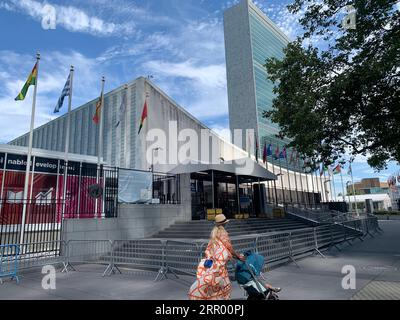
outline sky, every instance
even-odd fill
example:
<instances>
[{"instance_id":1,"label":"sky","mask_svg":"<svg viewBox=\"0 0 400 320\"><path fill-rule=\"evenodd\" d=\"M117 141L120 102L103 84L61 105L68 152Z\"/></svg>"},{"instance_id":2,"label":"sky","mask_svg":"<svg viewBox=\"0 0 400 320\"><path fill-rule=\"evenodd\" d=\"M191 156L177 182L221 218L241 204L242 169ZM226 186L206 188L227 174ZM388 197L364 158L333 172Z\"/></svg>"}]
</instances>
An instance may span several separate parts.
<instances>
[{"instance_id":1,"label":"sky","mask_svg":"<svg viewBox=\"0 0 400 320\"><path fill-rule=\"evenodd\" d=\"M14 101L34 64L36 52L40 51L41 57L35 125L37 127L55 118L52 112L64 85L71 65L75 66L73 109L99 96L101 75L106 77L106 92L141 76L153 76L152 80L164 91L197 118L221 135L226 137L229 127L223 25L223 11L238 2L238 0L72 0L65 1L59 0L40 1L35 0L0 0L0 129L0 143L5 143L29 131L32 89L25 102ZM257 0L256 4L293 40L301 31L296 16L291 15L285 7L291 1ZM367 165L365 157L359 157L353 165L354 181L369 177L379 177L384 181L400 168L392 162L387 170L377 173ZM55 25L43 18L54 10L56 17ZM350 176L344 175L344 183L350 180ZM341 183L337 182L336 190L341 190ZM67 112L65 106L60 114Z\"/></svg>"}]
</instances>

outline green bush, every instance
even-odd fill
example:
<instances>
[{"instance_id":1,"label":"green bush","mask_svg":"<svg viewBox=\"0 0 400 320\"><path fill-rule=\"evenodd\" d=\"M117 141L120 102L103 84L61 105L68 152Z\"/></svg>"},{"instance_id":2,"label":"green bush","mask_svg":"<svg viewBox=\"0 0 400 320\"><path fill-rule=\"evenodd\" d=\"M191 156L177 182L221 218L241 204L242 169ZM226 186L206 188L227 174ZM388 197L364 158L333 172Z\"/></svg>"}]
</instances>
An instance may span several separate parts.
<instances>
[{"instance_id":1,"label":"green bush","mask_svg":"<svg viewBox=\"0 0 400 320\"><path fill-rule=\"evenodd\" d=\"M400 211L392 211L380 210L378 211L374 211L374 214L379 215L400 215Z\"/></svg>"}]
</instances>

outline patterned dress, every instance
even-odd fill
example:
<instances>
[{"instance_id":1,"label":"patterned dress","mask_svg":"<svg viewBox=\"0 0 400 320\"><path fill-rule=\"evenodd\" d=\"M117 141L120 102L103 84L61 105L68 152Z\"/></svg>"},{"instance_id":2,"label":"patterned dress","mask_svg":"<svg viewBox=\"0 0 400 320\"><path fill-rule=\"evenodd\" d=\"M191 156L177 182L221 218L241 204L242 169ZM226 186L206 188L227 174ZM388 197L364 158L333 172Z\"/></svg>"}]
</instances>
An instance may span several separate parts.
<instances>
[{"instance_id":1,"label":"patterned dress","mask_svg":"<svg viewBox=\"0 0 400 320\"><path fill-rule=\"evenodd\" d=\"M206 258L201 261L198 267L196 280L191 287L188 295L190 300L230 300L232 288L228 273L226 266L227 262L232 258L232 247L230 239L226 232L224 235L217 238L214 245L210 242L205 252ZM212 259L213 263L212 267L208 269L204 267L205 259Z\"/></svg>"}]
</instances>

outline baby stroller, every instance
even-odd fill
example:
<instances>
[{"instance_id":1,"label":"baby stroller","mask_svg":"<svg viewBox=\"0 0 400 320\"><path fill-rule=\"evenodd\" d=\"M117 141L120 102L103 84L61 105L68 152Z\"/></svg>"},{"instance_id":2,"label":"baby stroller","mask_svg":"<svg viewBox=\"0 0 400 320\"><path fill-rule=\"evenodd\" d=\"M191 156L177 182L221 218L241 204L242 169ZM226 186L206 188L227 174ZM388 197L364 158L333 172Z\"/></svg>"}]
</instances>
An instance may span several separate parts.
<instances>
[{"instance_id":1,"label":"baby stroller","mask_svg":"<svg viewBox=\"0 0 400 320\"><path fill-rule=\"evenodd\" d=\"M258 277L262 277L262 272L265 262L264 256L262 256L249 251L243 254L246 258L246 262L238 261L236 265L235 276L236 280L239 284L245 291L248 297L247 300L279 300L278 296L275 292L270 289L265 287Z\"/></svg>"}]
</instances>

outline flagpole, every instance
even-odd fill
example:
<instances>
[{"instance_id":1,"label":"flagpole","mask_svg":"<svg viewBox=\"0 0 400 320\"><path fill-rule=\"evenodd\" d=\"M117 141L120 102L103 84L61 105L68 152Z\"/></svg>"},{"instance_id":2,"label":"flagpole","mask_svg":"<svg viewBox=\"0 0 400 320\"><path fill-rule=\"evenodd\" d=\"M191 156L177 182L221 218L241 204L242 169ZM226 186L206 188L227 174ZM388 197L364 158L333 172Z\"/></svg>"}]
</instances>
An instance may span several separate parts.
<instances>
[{"instance_id":1,"label":"flagpole","mask_svg":"<svg viewBox=\"0 0 400 320\"><path fill-rule=\"evenodd\" d=\"M337 198L336 189L334 175L335 175L333 171L332 173L332 182L334 194L334 202L337 202Z\"/></svg>"},{"instance_id":2,"label":"flagpole","mask_svg":"<svg viewBox=\"0 0 400 320\"><path fill-rule=\"evenodd\" d=\"M104 98L104 90L105 78L103 75L101 82L101 103L99 119L100 124L99 131L98 152L97 166L96 183L98 186L99 182L99 175L101 167L101 158L103 150L103 118ZM95 206L95 218L97 218L98 210L98 200L100 199L96 199Z\"/></svg>"},{"instance_id":3,"label":"flagpole","mask_svg":"<svg viewBox=\"0 0 400 320\"><path fill-rule=\"evenodd\" d=\"M320 193L318 182L318 176L316 168L314 166L313 170L314 168L314 175L316 179L315 181L317 193L318 196ZM317 208L317 205L316 206Z\"/></svg>"},{"instance_id":4,"label":"flagpole","mask_svg":"<svg viewBox=\"0 0 400 320\"><path fill-rule=\"evenodd\" d=\"M294 170L293 169L295 183L296 195L297 204L300 205L299 200L299 194L297 180L297 175L295 166L293 166ZM290 164L293 164L294 159L293 158L293 154L294 150L292 148L291 159Z\"/></svg>"},{"instance_id":5,"label":"flagpole","mask_svg":"<svg viewBox=\"0 0 400 320\"><path fill-rule=\"evenodd\" d=\"M323 184L322 180L323 172L323 163L320 163L319 166L317 173L317 181L319 181L319 184L321 188L321 198L322 204L326 202L325 199ZM321 168L321 164L322 166L322 171Z\"/></svg>"},{"instance_id":6,"label":"flagpole","mask_svg":"<svg viewBox=\"0 0 400 320\"><path fill-rule=\"evenodd\" d=\"M118 151L118 164L120 168L122 167L121 162L121 156L122 140L123 137L124 144L124 149L126 153L126 134L122 137L122 126L123 128L122 119L123 117L120 109L119 120L118 118L119 124L118 124L120 136L118 146L119 146ZM124 110L123 109L124 113L125 117L126 117L127 107L127 98L128 84L125 84L121 103L125 103ZM125 160L124 162L124 167L126 167Z\"/></svg>"},{"instance_id":7,"label":"flagpole","mask_svg":"<svg viewBox=\"0 0 400 320\"><path fill-rule=\"evenodd\" d=\"M65 142L64 171L63 192L63 200L62 217L63 219L65 214L66 200L67 188L68 166L68 155L69 151L70 129L71 114L72 106L72 98L73 82L74 68L75 67L71 66L70 71L70 83L68 109L67 122L66 135ZM79 217L79 211L78 213L78 219Z\"/></svg>"},{"instance_id":8,"label":"flagpole","mask_svg":"<svg viewBox=\"0 0 400 320\"><path fill-rule=\"evenodd\" d=\"M278 205L277 191L276 188L276 180L273 180L274 188L274 200L276 205ZM274 176L275 174L275 168L273 154L272 150L271 151L271 163ZM272 149L272 147L272 141L271 139L268 147L268 149L270 148L270 145ZM268 157L269 149L268 151L267 149L267 160L268 162Z\"/></svg>"},{"instance_id":9,"label":"flagpole","mask_svg":"<svg viewBox=\"0 0 400 320\"><path fill-rule=\"evenodd\" d=\"M359 211L358 211L356 195L354 183L352 168L351 163L350 164L350 168L352 184L354 200L356 213L357 217L359 217Z\"/></svg>"},{"instance_id":10,"label":"flagpole","mask_svg":"<svg viewBox=\"0 0 400 320\"><path fill-rule=\"evenodd\" d=\"M278 153L277 157L278 156L280 172L281 183L281 187L283 198L283 202L285 206L286 203L286 199L284 187L283 182L283 178L282 169L281 165L280 152L278 152ZM279 151L279 150L279 146L277 143L277 149L275 149Z\"/></svg>"},{"instance_id":11,"label":"flagpole","mask_svg":"<svg viewBox=\"0 0 400 320\"><path fill-rule=\"evenodd\" d=\"M291 204L293 204L293 200L292 196L291 187L290 179L289 168L287 156L287 151L285 146L285 152L284 157L285 155L286 165L288 167L286 167L288 178L289 193L290 197Z\"/></svg>"},{"instance_id":12,"label":"flagpole","mask_svg":"<svg viewBox=\"0 0 400 320\"><path fill-rule=\"evenodd\" d=\"M345 195L344 187L343 178L342 170L340 170L341 181L342 187L343 197L343 201L346 202Z\"/></svg>"},{"instance_id":13,"label":"flagpole","mask_svg":"<svg viewBox=\"0 0 400 320\"><path fill-rule=\"evenodd\" d=\"M32 105L31 118L29 138L28 150L26 166L25 181L24 185L23 200L24 201L23 206L21 226L20 244L23 244L24 240L24 233L27 207L29 182L30 171L32 152L33 136L34 122L36 105L36 101L38 81L39 69L40 53L38 52L36 56L37 61L36 64L36 78L33 95Z\"/></svg>"},{"instance_id":14,"label":"flagpole","mask_svg":"<svg viewBox=\"0 0 400 320\"><path fill-rule=\"evenodd\" d=\"M301 169L300 160L298 156L298 151L296 151L296 160L297 168L299 169L300 181L300 186L302 191L301 192L301 201L302 203L304 199L304 204L306 209L307 207L307 203L306 199L304 195L305 195L305 191L302 178L303 178L302 175Z\"/></svg>"},{"instance_id":15,"label":"flagpole","mask_svg":"<svg viewBox=\"0 0 400 320\"><path fill-rule=\"evenodd\" d=\"M312 198L314 207L316 207L315 196L315 190L313 176L311 171L310 177L311 179L312 189L312 193L313 191ZM310 164L310 168L312 172L312 170L311 163Z\"/></svg>"},{"instance_id":16,"label":"flagpole","mask_svg":"<svg viewBox=\"0 0 400 320\"><path fill-rule=\"evenodd\" d=\"M330 187L331 185L331 181L329 181L330 185L329 188L327 188L326 183L328 182L326 178L326 173L325 171L326 167L324 167L323 176L324 174L324 188L326 200L329 204L330 200L329 194L331 194L332 192L332 191Z\"/></svg>"}]
</instances>

